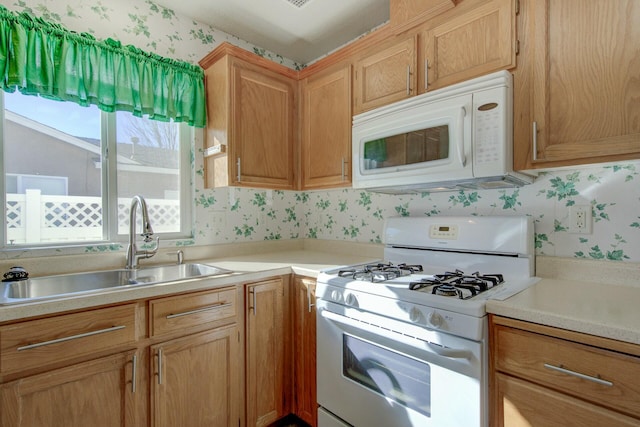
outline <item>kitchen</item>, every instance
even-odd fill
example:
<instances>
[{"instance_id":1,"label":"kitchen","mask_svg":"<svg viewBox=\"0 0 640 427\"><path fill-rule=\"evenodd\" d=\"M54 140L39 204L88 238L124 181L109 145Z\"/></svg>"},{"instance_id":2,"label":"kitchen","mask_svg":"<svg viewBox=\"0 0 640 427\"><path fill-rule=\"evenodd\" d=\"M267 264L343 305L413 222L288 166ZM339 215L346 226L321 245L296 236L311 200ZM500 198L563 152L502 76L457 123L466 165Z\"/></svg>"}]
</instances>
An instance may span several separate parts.
<instances>
[{"instance_id":1,"label":"kitchen","mask_svg":"<svg viewBox=\"0 0 640 427\"><path fill-rule=\"evenodd\" d=\"M267 240L276 245L299 239L377 244L382 242L382 226L384 219L391 216L453 215L530 215L535 222L536 256L555 275L570 274L557 271L565 259L577 269L582 269L581 260L601 262L603 266L615 270L617 265L605 261L618 261L627 268L640 261L638 204L640 196L637 184L639 163L635 160L609 165L596 165L548 171L541 174L533 184L512 190L490 190L393 196L348 189L306 191L302 192L240 188L205 189L202 180L202 156L197 154L195 158L196 180L196 195L194 199L197 231L192 240L175 243L183 248L188 258L203 246L236 243L257 243ZM164 12L154 4L126 2L101 6L102 20L85 5L68 2L43 5L34 2L27 7L44 16L58 17L66 26L78 31L93 29L96 35L111 36L144 49L152 49L165 56L183 55L182 59L197 63L223 40L230 40L251 51L260 50L200 24L191 24L190 19ZM593 207L592 232L588 234L573 233L571 229L571 208L576 205ZM267 57L294 68L299 65L265 52ZM58 270L65 271L69 268L54 262ZM175 33L167 34L167 21ZM44 250L38 256L54 255ZM8 267L16 262L12 260L2 264ZM539 275L546 277L548 272L537 270ZM123 255L114 250L113 258ZM126 15L130 21L119 20ZM5 4L10 10L16 6ZM603 272L600 280L607 280Z\"/></svg>"}]
</instances>

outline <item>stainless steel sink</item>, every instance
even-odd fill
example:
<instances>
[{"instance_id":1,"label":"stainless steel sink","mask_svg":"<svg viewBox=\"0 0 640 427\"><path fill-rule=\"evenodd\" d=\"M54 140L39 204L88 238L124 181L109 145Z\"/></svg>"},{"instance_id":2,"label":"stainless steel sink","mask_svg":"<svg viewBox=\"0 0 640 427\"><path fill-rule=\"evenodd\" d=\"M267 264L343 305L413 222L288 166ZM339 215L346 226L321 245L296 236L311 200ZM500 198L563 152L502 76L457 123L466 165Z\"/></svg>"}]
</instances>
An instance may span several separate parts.
<instances>
[{"instance_id":1,"label":"stainless steel sink","mask_svg":"<svg viewBox=\"0 0 640 427\"><path fill-rule=\"evenodd\" d=\"M112 288L146 285L171 282L189 279L222 275L232 273L232 271L205 264L190 263L188 264L158 266L131 270L124 269L79 273L31 278L27 280L4 282L0 283L0 305L21 303L48 298L101 291Z\"/></svg>"},{"instance_id":2,"label":"stainless steel sink","mask_svg":"<svg viewBox=\"0 0 640 427\"><path fill-rule=\"evenodd\" d=\"M231 271L217 267L205 264L191 263L186 264L170 265L144 268L128 271L130 274L129 280L136 284L151 283L163 283L193 278L209 276L214 276L233 273Z\"/></svg>"}]
</instances>

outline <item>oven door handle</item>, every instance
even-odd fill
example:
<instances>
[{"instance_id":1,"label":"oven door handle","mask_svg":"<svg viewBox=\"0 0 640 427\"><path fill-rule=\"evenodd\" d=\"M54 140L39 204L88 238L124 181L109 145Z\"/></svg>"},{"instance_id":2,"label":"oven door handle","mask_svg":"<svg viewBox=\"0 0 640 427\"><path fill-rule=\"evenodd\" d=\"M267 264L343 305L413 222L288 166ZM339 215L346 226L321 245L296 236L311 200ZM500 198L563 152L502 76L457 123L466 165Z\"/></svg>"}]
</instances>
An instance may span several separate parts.
<instances>
[{"instance_id":1,"label":"oven door handle","mask_svg":"<svg viewBox=\"0 0 640 427\"><path fill-rule=\"evenodd\" d=\"M403 336L400 333L383 328L338 314L323 308L320 312L321 316L328 320L339 323L357 331L365 331L379 336L383 336L391 334L398 336ZM458 349L446 347L423 340L417 337L411 337L425 344L426 350L439 356L451 359L470 359L474 356L471 351L464 349ZM358 332L351 332L357 334Z\"/></svg>"}]
</instances>

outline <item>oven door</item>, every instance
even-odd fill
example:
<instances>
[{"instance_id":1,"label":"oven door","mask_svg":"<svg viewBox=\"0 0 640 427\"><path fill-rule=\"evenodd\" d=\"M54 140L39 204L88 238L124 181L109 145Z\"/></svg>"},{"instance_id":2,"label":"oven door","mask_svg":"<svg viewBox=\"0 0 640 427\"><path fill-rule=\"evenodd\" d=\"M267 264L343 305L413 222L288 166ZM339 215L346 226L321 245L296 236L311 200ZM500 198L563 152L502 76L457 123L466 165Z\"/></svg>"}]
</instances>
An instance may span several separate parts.
<instances>
[{"instance_id":1,"label":"oven door","mask_svg":"<svg viewBox=\"0 0 640 427\"><path fill-rule=\"evenodd\" d=\"M404 324L415 335L414 328L403 323L352 308L343 307L323 300L318 300L317 323L317 393L319 405L355 427L375 426L380 427L487 427L486 400L486 372L481 368L486 360L484 344L425 329L422 336L407 336L401 330ZM318 427L326 427L320 422Z\"/></svg>"}]
</instances>

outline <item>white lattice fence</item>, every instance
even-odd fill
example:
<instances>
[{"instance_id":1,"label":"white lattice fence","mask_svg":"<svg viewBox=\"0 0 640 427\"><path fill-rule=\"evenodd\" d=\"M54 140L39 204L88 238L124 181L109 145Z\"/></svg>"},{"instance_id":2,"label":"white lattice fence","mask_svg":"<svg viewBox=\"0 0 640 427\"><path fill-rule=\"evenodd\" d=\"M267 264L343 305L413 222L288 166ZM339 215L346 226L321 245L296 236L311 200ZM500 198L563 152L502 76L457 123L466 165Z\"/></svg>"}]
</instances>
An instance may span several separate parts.
<instances>
[{"instance_id":1,"label":"white lattice fence","mask_svg":"<svg viewBox=\"0 0 640 427\"><path fill-rule=\"evenodd\" d=\"M102 199L98 197L53 196L41 195L39 191L27 190L27 194L7 194L6 208L8 241L13 244L76 241L96 241L102 239ZM154 232L178 232L180 225L180 205L178 200L146 199L151 222ZM118 229L120 234L128 234L129 228L129 221L130 199L118 199ZM138 231L141 223L137 223Z\"/></svg>"}]
</instances>

